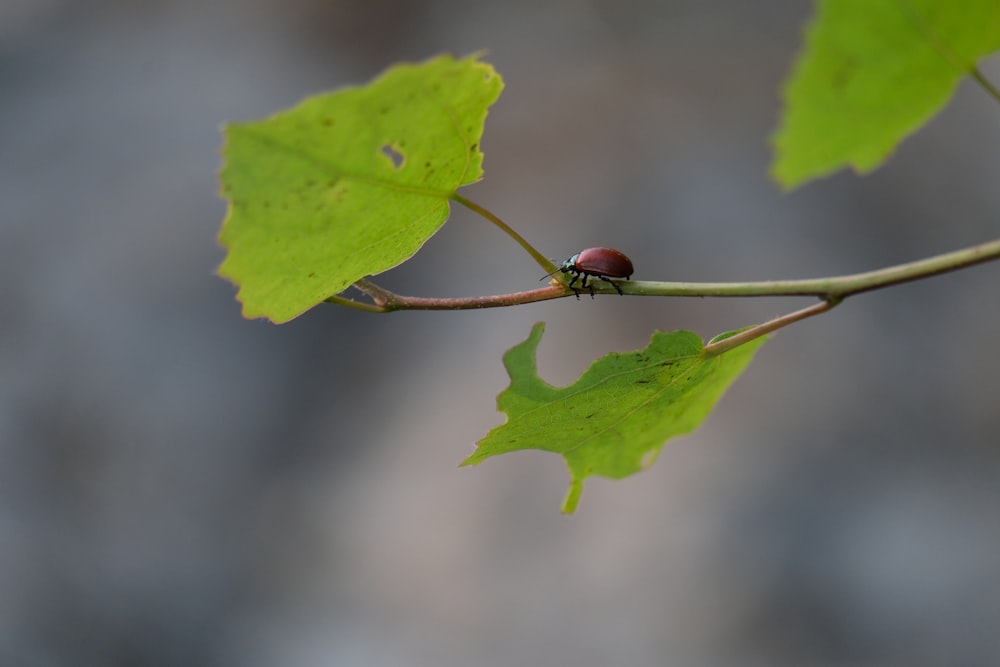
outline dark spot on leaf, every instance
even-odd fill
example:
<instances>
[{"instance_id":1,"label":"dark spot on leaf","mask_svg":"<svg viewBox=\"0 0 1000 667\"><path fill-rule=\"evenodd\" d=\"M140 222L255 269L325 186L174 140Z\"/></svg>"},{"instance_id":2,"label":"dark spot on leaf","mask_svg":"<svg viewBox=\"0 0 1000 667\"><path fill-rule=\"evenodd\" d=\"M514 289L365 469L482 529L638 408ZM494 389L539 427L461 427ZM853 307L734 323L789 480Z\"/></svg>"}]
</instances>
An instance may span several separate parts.
<instances>
[{"instance_id":1,"label":"dark spot on leaf","mask_svg":"<svg viewBox=\"0 0 1000 667\"><path fill-rule=\"evenodd\" d=\"M860 65L856 59L849 57L830 73L830 84L833 89L839 92L844 92L849 88L856 77Z\"/></svg>"},{"instance_id":2,"label":"dark spot on leaf","mask_svg":"<svg viewBox=\"0 0 1000 667\"><path fill-rule=\"evenodd\" d=\"M385 114L389 112L390 108L386 106L384 106L379 109L379 113L384 115Z\"/></svg>"},{"instance_id":3,"label":"dark spot on leaf","mask_svg":"<svg viewBox=\"0 0 1000 667\"><path fill-rule=\"evenodd\" d=\"M430 167L432 163L430 161L426 161L424 166L426 167L424 168L428 168Z\"/></svg>"},{"instance_id":4,"label":"dark spot on leaf","mask_svg":"<svg viewBox=\"0 0 1000 667\"><path fill-rule=\"evenodd\" d=\"M330 126L334 125L334 123L333 119L329 118L325 118L321 119L321 124L326 127L330 127Z\"/></svg>"},{"instance_id":5,"label":"dark spot on leaf","mask_svg":"<svg viewBox=\"0 0 1000 667\"><path fill-rule=\"evenodd\" d=\"M470 147L470 152L475 152L478 148L478 143L473 143Z\"/></svg>"},{"instance_id":6,"label":"dark spot on leaf","mask_svg":"<svg viewBox=\"0 0 1000 667\"><path fill-rule=\"evenodd\" d=\"M385 144L380 148L380 152L390 160L395 168L398 169L402 167L405 161L405 156L389 144Z\"/></svg>"},{"instance_id":7,"label":"dark spot on leaf","mask_svg":"<svg viewBox=\"0 0 1000 667\"><path fill-rule=\"evenodd\" d=\"M316 273L315 272L311 272L308 274L308 278L314 278L316 277Z\"/></svg>"}]
</instances>

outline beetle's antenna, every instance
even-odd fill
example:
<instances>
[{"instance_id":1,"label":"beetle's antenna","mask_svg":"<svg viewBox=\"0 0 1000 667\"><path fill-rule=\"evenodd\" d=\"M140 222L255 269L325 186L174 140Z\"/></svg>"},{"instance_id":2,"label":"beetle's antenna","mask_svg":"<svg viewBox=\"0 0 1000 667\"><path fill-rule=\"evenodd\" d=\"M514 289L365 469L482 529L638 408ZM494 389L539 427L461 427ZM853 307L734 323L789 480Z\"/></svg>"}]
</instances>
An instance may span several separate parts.
<instances>
[{"instance_id":1,"label":"beetle's antenna","mask_svg":"<svg viewBox=\"0 0 1000 667\"><path fill-rule=\"evenodd\" d=\"M563 267L560 266L552 272L546 275L539 279L540 281L552 276L556 273L562 271L563 271Z\"/></svg>"}]
</instances>

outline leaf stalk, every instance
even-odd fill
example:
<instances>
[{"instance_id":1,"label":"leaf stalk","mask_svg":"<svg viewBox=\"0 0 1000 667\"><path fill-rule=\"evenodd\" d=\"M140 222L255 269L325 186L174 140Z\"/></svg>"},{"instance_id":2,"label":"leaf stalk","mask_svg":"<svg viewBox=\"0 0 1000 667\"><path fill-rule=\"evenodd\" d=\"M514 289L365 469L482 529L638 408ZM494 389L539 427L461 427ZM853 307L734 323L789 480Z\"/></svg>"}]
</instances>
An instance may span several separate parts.
<instances>
[{"instance_id":1,"label":"leaf stalk","mask_svg":"<svg viewBox=\"0 0 1000 667\"><path fill-rule=\"evenodd\" d=\"M558 270L551 260L542 254L524 238L495 214L475 202L455 193L450 198L485 218L509 236L534 258L537 263L547 272L553 273Z\"/></svg>"}]
</instances>

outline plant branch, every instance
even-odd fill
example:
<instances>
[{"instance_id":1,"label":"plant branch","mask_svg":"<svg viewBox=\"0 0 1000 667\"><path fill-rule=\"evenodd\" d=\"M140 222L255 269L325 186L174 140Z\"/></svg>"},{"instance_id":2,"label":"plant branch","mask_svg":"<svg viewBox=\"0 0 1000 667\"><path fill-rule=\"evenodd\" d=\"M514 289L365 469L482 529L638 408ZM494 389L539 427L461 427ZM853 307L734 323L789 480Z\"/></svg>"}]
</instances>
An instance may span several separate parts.
<instances>
[{"instance_id":1,"label":"plant branch","mask_svg":"<svg viewBox=\"0 0 1000 667\"><path fill-rule=\"evenodd\" d=\"M773 327L741 341L742 342L830 308L852 295L961 269L1000 258L1000 239L916 261L866 272L836 277L798 280L721 283L696 283L641 281L615 281L625 294L649 296L724 297L786 296L815 296L824 300L823 304L799 311L808 314L785 321L781 318L757 327ZM355 288L372 298L372 305L339 296L331 296L325 301L371 312L391 312L399 310L463 310L513 306L575 295L573 290L561 284L528 291L489 296L448 298L416 297L396 294L364 279L353 284ZM613 286L598 282L593 286L597 293L614 293ZM755 327L737 335L748 335ZM724 348L730 349L739 343ZM784 322L773 326L776 321Z\"/></svg>"}]
</instances>

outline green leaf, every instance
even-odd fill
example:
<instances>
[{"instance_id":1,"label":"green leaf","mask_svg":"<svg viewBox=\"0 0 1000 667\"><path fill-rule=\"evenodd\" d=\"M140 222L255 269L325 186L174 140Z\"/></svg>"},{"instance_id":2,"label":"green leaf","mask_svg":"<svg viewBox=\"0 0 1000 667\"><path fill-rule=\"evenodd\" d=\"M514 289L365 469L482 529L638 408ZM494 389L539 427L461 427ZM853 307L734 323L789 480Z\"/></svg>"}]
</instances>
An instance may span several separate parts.
<instances>
[{"instance_id":1,"label":"green leaf","mask_svg":"<svg viewBox=\"0 0 1000 667\"><path fill-rule=\"evenodd\" d=\"M849 166L863 174L879 166L905 137L916 131L947 103L963 76L973 71L977 59L1000 48L1000 0L820 0L817 13L806 33L806 44L784 89L785 107L782 123L774 138L776 153L771 173L785 189Z\"/></svg>"},{"instance_id":2,"label":"green leaf","mask_svg":"<svg viewBox=\"0 0 1000 667\"><path fill-rule=\"evenodd\" d=\"M580 498L584 480L593 474L616 479L629 476L651 465L668 438L691 432L705 419L718 399L749 363L763 337L718 356L706 357L701 339L691 331L654 332L647 348L630 353L612 353L598 360L572 385L556 389L537 376L536 352L545 324L535 324L528 339L507 351L503 359L512 384L498 396L498 409L508 415L507 423L492 429L462 465L477 464L490 457L522 449L536 449L562 454L568 466L571 480L562 511L573 513Z\"/></svg>"},{"instance_id":3,"label":"green leaf","mask_svg":"<svg viewBox=\"0 0 1000 667\"><path fill-rule=\"evenodd\" d=\"M221 173L222 191L230 204L219 240L229 251L218 273L238 285L245 318L264 316L278 323L288 321L363 277L384 271L406 261L443 225L449 214L449 198L458 188L482 178L482 156L479 146L488 107L498 98L504 83L490 65L478 62L476 56L460 59L442 55L425 63L394 66L370 84L315 96L290 109L261 121L227 125L225 129L224 165Z\"/></svg>"}]
</instances>

